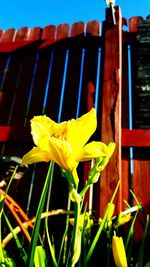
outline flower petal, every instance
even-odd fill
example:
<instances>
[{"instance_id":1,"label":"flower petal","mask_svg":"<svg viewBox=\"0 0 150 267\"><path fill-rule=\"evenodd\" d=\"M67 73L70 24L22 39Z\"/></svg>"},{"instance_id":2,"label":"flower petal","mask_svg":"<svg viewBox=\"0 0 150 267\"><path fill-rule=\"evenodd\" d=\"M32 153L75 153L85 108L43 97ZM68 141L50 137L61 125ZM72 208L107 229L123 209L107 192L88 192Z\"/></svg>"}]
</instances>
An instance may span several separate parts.
<instances>
[{"instance_id":1,"label":"flower petal","mask_svg":"<svg viewBox=\"0 0 150 267\"><path fill-rule=\"evenodd\" d=\"M67 141L58 139L54 137L52 137L49 146L49 152L51 159L52 160L59 165L59 166L67 171L71 171L77 166L77 162L76 161L72 156L72 149L70 145Z\"/></svg>"},{"instance_id":2,"label":"flower petal","mask_svg":"<svg viewBox=\"0 0 150 267\"><path fill-rule=\"evenodd\" d=\"M50 137L54 135L57 136L62 135L62 133L64 130L67 122L57 123L52 120L48 117L44 115L45 116L34 116L32 120L31 121L31 133L33 137L33 140L36 146L39 146L42 141L42 145L43 144L42 140L43 138L46 142L46 138L48 141ZM46 144L48 142L47 140Z\"/></svg>"},{"instance_id":3,"label":"flower petal","mask_svg":"<svg viewBox=\"0 0 150 267\"><path fill-rule=\"evenodd\" d=\"M47 162L50 161L49 154L47 153L45 153L42 151L37 147L33 147L28 153L24 155L22 161L22 165L26 165L30 164L45 161L43 162Z\"/></svg>"},{"instance_id":4,"label":"flower petal","mask_svg":"<svg viewBox=\"0 0 150 267\"><path fill-rule=\"evenodd\" d=\"M113 236L112 241L112 248L115 262L117 267L127 267L127 263L126 254L123 241L122 237Z\"/></svg>"},{"instance_id":5,"label":"flower petal","mask_svg":"<svg viewBox=\"0 0 150 267\"><path fill-rule=\"evenodd\" d=\"M92 141L94 142L91 142L84 146L79 156L78 161L87 161L92 159L95 158L103 156L109 156L109 149L107 145L102 142L98 142Z\"/></svg>"},{"instance_id":6,"label":"flower petal","mask_svg":"<svg viewBox=\"0 0 150 267\"><path fill-rule=\"evenodd\" d=\"M79 152L80 154L81 149L87 142L93 133L95 132L97 124L96 113L95 109L91 109L91 111L90 111L79 118L75 120L73 119L67 123L66 128L66 137L69 143L70 143L74 153L76 156Z\"/></svg>"}]
</instances>

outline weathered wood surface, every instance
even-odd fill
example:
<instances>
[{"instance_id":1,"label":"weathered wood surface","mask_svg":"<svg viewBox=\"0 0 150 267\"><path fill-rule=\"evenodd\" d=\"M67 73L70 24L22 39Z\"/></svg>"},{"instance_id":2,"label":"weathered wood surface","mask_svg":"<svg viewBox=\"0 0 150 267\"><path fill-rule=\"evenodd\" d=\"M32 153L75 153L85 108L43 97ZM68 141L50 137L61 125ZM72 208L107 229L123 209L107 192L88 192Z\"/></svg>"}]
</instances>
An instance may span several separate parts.
<instances>
[{"instance_id":1,"label":"weathered wood surface","mask_svg":"<svg viewBox=\"0 0 150 267\"><path fill-rule=\"evenodd\" d=\"M122 192L121 169L121 102L122 70L122 20L120 8L115 8L116 25L114 26L110 19L109 9L107 9L106 17L106 21L103 25L103 36L104 40L103 47L104 45L103 58L103 64L102 87L102 122L101 137L103 142L107 143L112 142L116 142L116 148L114 154L104 172L102 172L100 180L100 207L99 207L101 216L104 212L104 209L110 200L119 179L121 182L117 199L116 206L117 210L120 210L122 206Z\"/></svg>"},{"instance_id":2,"label":"weathered wood surface","mask_svg":"<svg viewBox=\"0 0 150 267\"><path fill-rule=\"evenodd\" d=\"M80 35L87 35L89 34L93 36L99 36L100 34L100 23L97 21L90 21L86 24L82 22L77 22L71 25L65 24L61 24L56 27L57 26L51 25L45 26L44 28L36 27L32 28L24 27L17 30L13 28L6 30L5 31L1 30L0 35L0 52L10 52L20 48L30 47L43 48L53 44L61 40L70 37L68 38L74 37Z\"/></svg>"}]
</instances>

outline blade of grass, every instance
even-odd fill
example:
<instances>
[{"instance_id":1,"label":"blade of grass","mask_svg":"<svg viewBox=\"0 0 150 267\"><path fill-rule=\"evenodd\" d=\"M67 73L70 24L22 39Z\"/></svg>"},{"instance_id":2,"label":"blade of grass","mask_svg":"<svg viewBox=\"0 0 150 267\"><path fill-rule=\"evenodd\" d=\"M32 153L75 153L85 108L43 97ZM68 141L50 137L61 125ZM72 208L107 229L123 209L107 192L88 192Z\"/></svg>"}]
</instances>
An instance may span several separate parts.
<instances>
[{"instance_id":1,"label":"blade of grass","mask_svg":"<svg viewBox=\"0 0 150 267\"><path fill-rule=\"evenodd\" d=\"M22 258L24 262L26 262L27 256L27 255L24 249L21 244L20 240L19 239L15 233L12 226L11 225L11 224L4 211L3 213L4 217L9 229L12 234L15 241L17 247L20 253L20 257Z\"/></svg>"},{"instance_id":2,"label":"blade of grass","mask_svg":"<svg viewBox=\"0 0 150 267\"><path fill-rule=\"evenodd\" d=\"M35 262L35 267L46 267L46 255L45 251L42 246L36 246L35 253L34 264Z\"/></svg>"},{"instance_id":3,"label":"blade of grass","mask_svg":"<svg viewBox=\"0 0 150 267\"><path fill-rule=\"evenodd\" d=\"M116 187L114 192L109 203L110 205L108 205L108 206L105 213L102 221L95 236L90 248L85 259L85 261L83 265L84 266L86 266L88 263L92 255L98 241L102 231L105 225L107 218L107 216L111 207L111 203L112 204L116 195L120 184L120 180L119 180Z\"/></svg>"},{"instance_id":4,"label":"blade of grass","mask_svg":"<svg viewBox=\"0 0 150 267\"><path fill-rule=\"evenodd\" d=\"M52 244L49 233L48 226L48 217L46 217L45 220L46 233L49 247L52 258L53 264L54 267L58 267L58 266L55 255L55 250L53 246L52 245Z\"/></svg>"},{"instance_id":5,"label":"blade of grass","mask_svg":"<svg viewBox=\"0 0 150 267\"><path fill-rule=\"evenodd\" d=\"M3 211L5 200L5 195L6 195L8 191L12 181L16 173L18 166L19 165L17 165L10 179L6 189L5 192L5 194L4 195L0 195L0 262L2 265L4 261L4 257L3 250L1 243L2 245L2 234L1 236L2 231L1 226L1 222Z\"/></svg>"},{"instance_id":6,"label":"blade of grass","mask_svg":"<svg viewBox=\"0 0 150 267\"><path fill-rule=\"evenodd\" d=\"M149 220L149 215L147 215L145 226L144 230L144 234L141 245L140 250L138 262L137 267L142 267L143 266L144 252L144 248L146 240L148 230Z\"/></svg>"},{"instance_id":7,"label":"blade of grass","mask_svg":"<svg viewBox=\"0 0 150 267\"><path fill-rule=\"evenodd\" d=\"M69 213L71 204L70 199L68 194L68 202L67 209L68 213L66 217L66 222L65 226L66 225L64 233L62 238L59 254L58 261L58 265L59 265L62 253L63 251L63 264L65 264L66 263L67 255L68 257L67 253L68 239L69 223L70 214Z\"/></svg>"},{"instance_id":8,"label":"blade of grass","mask_svg":"<svg viewBox=\"0 0 150 267\"><path fill-rule=\"evenodd\" d=\"M35 224L33 230L31 238L31 242L29 246L29 253L27 259L26 266L29 267L29 266L32 267L34 266L34 259L35 251L37 244L39 233L40 228L41 216L44 206L44 205L48 190L50 181L50 179L52 179L53 170L54 166L54 163L52 162L51 161L49 167L48 171L44 185L41 196L37 211L36 216Z\"/></svg>"},{"instance_id":9,"label":"blade of grass","mask_svg":"<svg viewBox=\"0 0 150 267\"><path fill-rule=\"evenodd\" d=\"M0 218L0 265L1 267L4 262L4 257L2 245L2 230L1 225L2 219L1 221L2 217L1 215Z\"/></svg>"},{"instance_id":10,"label":"blade of grass","mask_svg":"<svg viewBox=\"0 0 150 267\"><path fill-rule=\"evenodd\" d=\"M135 214L130 227L128 233L127 238L125 242L125 248L127 256L127 260L129 261L131 255L133 243L134 230L134 226L137 216L138 212L138 210Z\"/></svg>"}]
</instances>

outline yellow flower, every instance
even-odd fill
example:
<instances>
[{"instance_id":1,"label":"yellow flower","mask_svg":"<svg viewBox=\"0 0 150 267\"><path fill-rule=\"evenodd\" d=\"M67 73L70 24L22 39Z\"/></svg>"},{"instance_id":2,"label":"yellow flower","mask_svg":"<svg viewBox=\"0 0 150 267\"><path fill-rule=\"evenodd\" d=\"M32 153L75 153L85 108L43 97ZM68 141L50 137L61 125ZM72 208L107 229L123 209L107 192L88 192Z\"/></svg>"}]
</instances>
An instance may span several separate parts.
<instances>
[{"instance_id":1,"label":"yellow flower","mask_svg":"<svg viewBox=\"0 0 150 267\"><path fill-rule=\"evenodd\" d=\"M113 203L108 203L109 208L110 207L107 217L107 221L111 220L114 213L115 208L115 204Z\"/></svg>"},{"instance_id":2,"label":"yellow flower","mask_svg":"<svg viewBox=\"0 0 150 267\"><path fill-rule=\"evenodd\" d=\"M123 241L122 237L113 236L112 241L112 248L115 262L117 267L127 267L127 263L126 254Z\"/></svg>"},{"instance_id":3,"label":"yellow flower","mask_svg":"<svg viewBox=\"0 0 150 267\"><path fill-rule=\"evenodd\" d=\"M89 112L77 119L73 119L59 123L55 122L45 115L43 116L35 116L31 121L31 133L36 147L33 147L23 158L22 164L26 165L29 164L43 161L47 162L52 161L58 164L62 168L67 171L71 172L77 181L76 169L80 161L86 161L102 156L109 156L109 151L108 146L101 142L91 142L86 144L89 139L96 129L97 125L96 113L93 107Z\"/></svg>"},{"instance_id":4,"label":"yellow flower","mask_svg":"<svg viewBox=\"0 0 150 267\"><path fill-rule=\"evenodd\" d=\"M117 223L118 226L122 225L126 223L132 219L131 213L125 214L124 215L122 211L121 210L118 216Z\"/></svg>"},{"instance_id":5,"label":"yellow flower","mask_svg":"<svg viewBox=\"0 0 150 267\"><path fill-rule=\"evenodd\" d=\"M90 218L90 214L87 212L84 213L79 215L79 223L78 227L81 231L84 226L86 230L90 228L91 228L92 224L93 226L93 220ZM74 218L70 218L69 221L71 225L74 225Z\"/></svg>"},{"instance_id":6,"label":"yellow flower","mask_svg":"<svg viewBox=\"0 0 150 267\"><path fill-rule=\"evenodd\" d=\"M108 207L109 205L110 207L107 217L106 228L109 227L107 228L111 228L112 224L112 217L114 213L115 208L115 204L113 203L109 204L111 203L108 203Z\"/></svg>"}]
</instances>

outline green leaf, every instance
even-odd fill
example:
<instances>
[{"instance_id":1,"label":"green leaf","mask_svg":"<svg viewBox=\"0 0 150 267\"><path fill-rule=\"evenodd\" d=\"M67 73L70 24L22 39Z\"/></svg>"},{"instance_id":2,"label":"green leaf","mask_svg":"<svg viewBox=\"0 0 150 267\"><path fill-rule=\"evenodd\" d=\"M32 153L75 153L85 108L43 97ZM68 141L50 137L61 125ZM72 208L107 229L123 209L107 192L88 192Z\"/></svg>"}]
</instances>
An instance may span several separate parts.
<instances>
[{"instance_id":1,"label":"green leaf","mask_svg":"<svg viewBox=\"0 0 150 267\"><path fill-rule=\"evenodd\" d=\"M16 265L13 259L8 256L7 252L3 249L4 261L4 265L1 261L1 266L14 267L16 267Z\"/></svg>"},{"instance_id":2,"label":"green leaf","mask_svg":"<svg viewBox=\"0 0 150 267\"><path fill-rule=\"evenodd\" d=\"M29 248L29 253L27 259L26 266L29 267L27 266L33 267L34 265L34 261L35 251L37 244L39 235L41 219L41 215L43 211L44 206L47 194L49 187L50 182L53 176L54 163L52 162L51 161L49 167L48 171L44 185L40 199L36 215L36 218L32 234L31 238L31 242Z\"/></svg>"},{"instance_id":3,"label":"green leaf","mask_svg":"<svg viewBox=\"0 0 150 267\"><path fill-rule=\"evenodd\" d=\"M88 263L92 255L98 241L103 230L105 226L106 221L108 217L109 212L111 208L111 204L112 204L117 193L118 189L120 185L120 180L119 180L112 196L110 200L109 205L108 205L106 210L102 221L95 236L93 241L87 254L85 260L84 265L85 267Z\"/></svg>"},{"instance_id":4,"label":"green leaf","mask_svg":"<svg viewBox=\"0 0 150 267\"><path fill-rule=\"evenodd\" d=\"M143 265L144 255L144 251L146 240L147 235L148 231L149 221L149 215L147 215L147 217L144 230L144 235L142 241L140 250L138 263L138 267L142 267Z\"/></svg>"},{"instance_id":5,"label":"green leaf","mask_svg":"<svg viewBox=\"0 0 150 267\"><path fill-rule=\"evenodd\" d=\"M8 227L13 236L14 240L19 251L20 255L24 261L25 262L27 258L26 252L25 251L17 235L16 233L15 235L15 233L12 226L11 225L10 221L9 220L4 211L3 210L3 214Z\"/></svg>"},{"instance_id":6,"label":"green leaf","mask_svg":"<svg viewBox=\"0 0 150 267\"><path fill-rule=\"evenodd\" d=\"M35 253L34 261L35 265L35 267L45 267L46 265L46 255L45 251L42 246L36 246Z\"/></svg>"}]
</instances>

